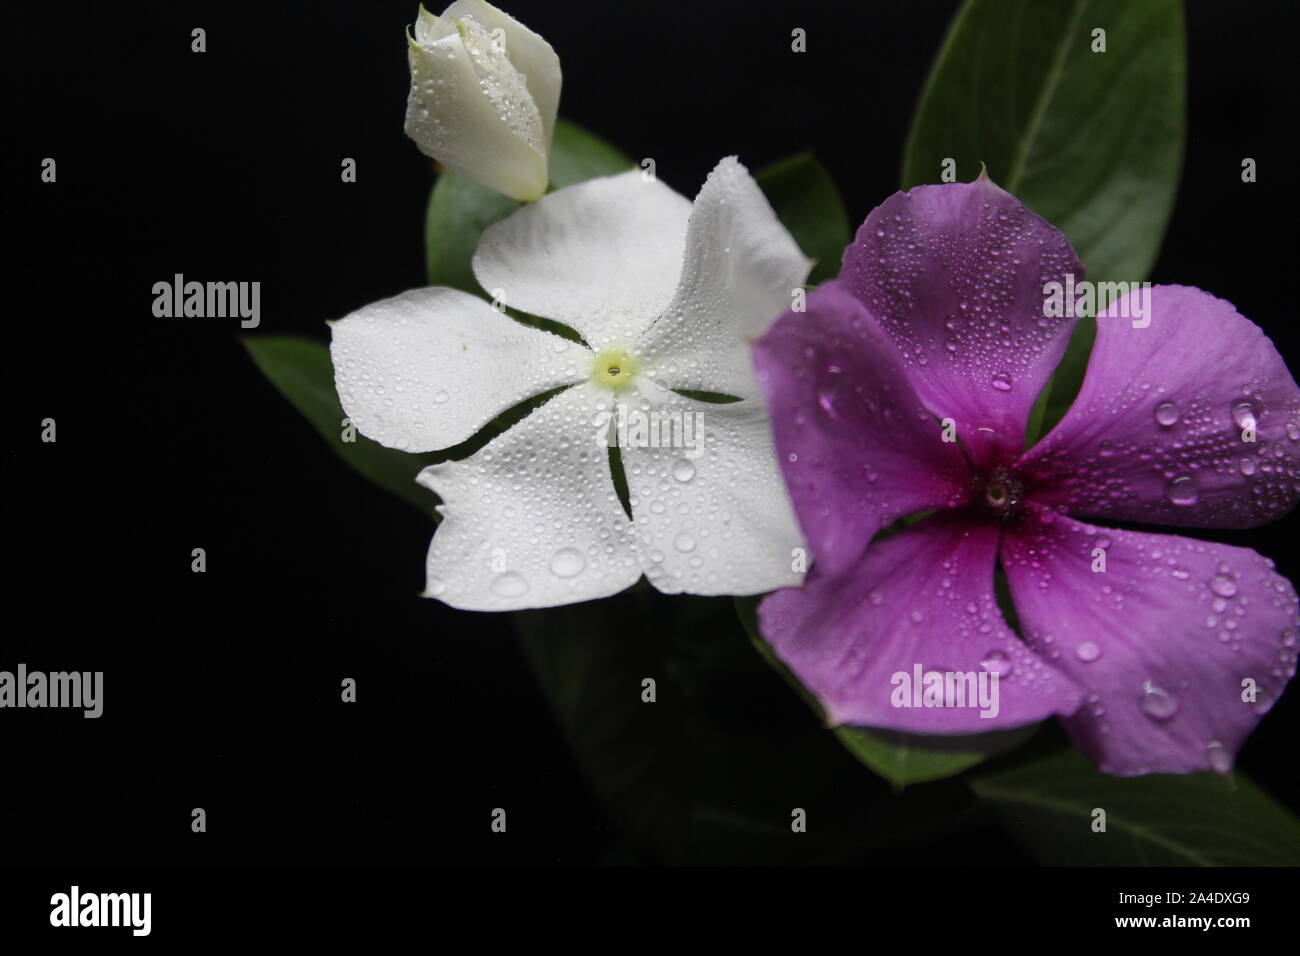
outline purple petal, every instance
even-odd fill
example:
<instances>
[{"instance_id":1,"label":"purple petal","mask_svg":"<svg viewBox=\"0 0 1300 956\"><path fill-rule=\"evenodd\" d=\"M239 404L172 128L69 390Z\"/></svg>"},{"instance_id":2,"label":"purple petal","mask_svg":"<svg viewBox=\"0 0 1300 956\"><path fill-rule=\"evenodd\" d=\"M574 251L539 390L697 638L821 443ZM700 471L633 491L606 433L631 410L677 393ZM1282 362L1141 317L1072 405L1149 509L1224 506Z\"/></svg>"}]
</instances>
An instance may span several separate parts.
<instances>
[{"instance_id":1,"label":"purple petal","mask_svg":"<svg viewBox=\"0 0 1300 956\"><path fill-rule=\"evenodd\" d=\"M893 341L921 398L937 417L955 419L961 440L977 464L987 465L999 458L1015 459L1021 453L1028 412L1063 354L1075 318L1044 316L1045 284L1064 281L1069 274L1082 279L1083 269L1065 236L983 175L973 183L920 186L889 198L869 215L845 253L840 279L866 304Z\"/></svg>"},{"instance_id":2,"label":"purple petal","mask_svg":"<svg viewBox=\"0 0 1300 956\"><path fill-rule=\"evenodd\" d=\"M944 513L876 543L849 573L835 577L814 570L804 588L776 591L759 606L759 627L778 655L821 702L831 724L853 724L916 733L975 733L1033 723L1053 714L1072 714L1082 697L1068 679L1042 662L1018 640L999 613L992 586L999 530L995 525L972 522L955 513ZM898 706L896 693L919 674L967 674L997 688L997 713L982 717L980 706Z\"/></svg>"},{"instance_id":3,"label":"purple petal","mask_svg":"<svg viewBox=\"0 0 1300 956\"><path fill-rule=\"evenodd\" d=\"M1131 316L1134 293L1118 301L1098 319L1098 335L1080 394L1060 424L1024 457L1022 470L1042 489L1034 492L1035 501L1085 516L1195 527L1251 527L1273 520L1292 508L1300 494L1300 391L1275 348L1262 331L1225 301L1191 287L1158 286L1150 290L1150 314L1139 319L1116 317L1121 311Z\"/></svg>"},{"instance_id":4,"label":"purple petal","mask_svg":"<svg viewBox=\"0 0 1300 956\"><path fill-rule=\"evenodd\" d=\"M916 395L892 348L861 302L835 282L825 283L809 296L806 313L786 312L754 346L755 366L769 405L778 455L795 510L820 569L835 575L852 565L879 529L907 514L959 504L966 493L970 473L956 443L943 443L938 424Z\"/></svg>"},{"instance_id":5,"label":"purple petal","mask_svg":"<svg viewBox=\"0 0 1300 956\"><path fill-rule=\"evenodd\" d=\"M1298 621L1296 592L1265 558L1250 550L1180 537L1097 528L1032 505L1022 524L1005 534L1001 554L1026 642L1091 693L1078 713L1064 722L1077 746L1095 759L1102 771L1120 775L1229 769L1240 746L1295 672ZM1246 691L1255 686L1255 700Z\"/></svg>"}]
</instances>

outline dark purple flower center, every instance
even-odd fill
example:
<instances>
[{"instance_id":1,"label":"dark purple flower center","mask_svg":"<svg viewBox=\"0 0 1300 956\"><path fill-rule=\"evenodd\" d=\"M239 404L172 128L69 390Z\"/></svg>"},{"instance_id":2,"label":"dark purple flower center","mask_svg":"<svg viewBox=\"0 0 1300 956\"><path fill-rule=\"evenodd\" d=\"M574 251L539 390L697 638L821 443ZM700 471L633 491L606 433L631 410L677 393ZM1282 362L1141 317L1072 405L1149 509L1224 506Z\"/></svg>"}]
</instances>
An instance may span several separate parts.
<instances>
[{"instance_id":1,"label":"dark purple flower center","mask_svg":"<svg viewBox=\"0 0 1300 956\"><path fill-rule=\"evenodd\" d=\"M976 489L975 502L977 509L989 516L1002 521L1019 514L1026 496L1026 485L1011 468L999 465L976 479Z\"/></svg>"}]
</instances>

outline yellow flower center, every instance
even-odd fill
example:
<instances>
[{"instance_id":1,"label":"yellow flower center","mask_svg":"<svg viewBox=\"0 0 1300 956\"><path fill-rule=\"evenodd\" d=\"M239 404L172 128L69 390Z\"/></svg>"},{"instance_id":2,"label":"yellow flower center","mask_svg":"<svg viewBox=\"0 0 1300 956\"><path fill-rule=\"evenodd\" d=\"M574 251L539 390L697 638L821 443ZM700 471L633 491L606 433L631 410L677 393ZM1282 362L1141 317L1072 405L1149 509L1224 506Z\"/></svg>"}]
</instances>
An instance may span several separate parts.
<instances>
[{"instance_id":1,"label":"yellow flower center","mask_svg":"<svg viewBox=\"0 0 1300 956\"><path fill-rule=\"evenodd\" d=\"M592 366L592 380L615 391L621 391L630 385L639 367L639 363L635 356L621 348L606 348L595 355Z\"/></svg>"}]
</instances>

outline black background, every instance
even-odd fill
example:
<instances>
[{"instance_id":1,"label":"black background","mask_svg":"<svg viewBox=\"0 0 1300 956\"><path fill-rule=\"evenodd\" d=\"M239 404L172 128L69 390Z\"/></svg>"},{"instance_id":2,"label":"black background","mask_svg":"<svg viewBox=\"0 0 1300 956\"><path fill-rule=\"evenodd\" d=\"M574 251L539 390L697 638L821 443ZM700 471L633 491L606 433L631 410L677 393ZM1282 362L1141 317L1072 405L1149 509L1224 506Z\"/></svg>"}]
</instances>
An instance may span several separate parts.
<instances>
[{"instance_id":1,"label":"black background","mask_svg":"<svg viewBox=\"0 0 1300 956\"><path fill-rule=\"evenodd\" d=\"M6 711L0 718L0 806L6 863L524 863L653 862L657 856L615 826L587 787L502 616L466 614L418 597L432 524L346 468L252 365L237 340L237 320L154 319L151 286L173 276L262 282L262 332L325 335L324 321L423 282L422 222L433 166L401 132L408 81L403 30L416 14L416 2L55 3L25 9L4 36L7 82L17 93L5 136L4 496L5 619L0 668L105 670L105 717L53 711ZM897 187L902 147L917 94L956 2L708 2L680 5L511 1L505 8L554 44L565 69L561 112L637 157L655 157L659 177L690 197L720 156L736 153L752 169L811 146L837 178L854 224ZM1294 160L1285 128L1294 124L1293 25L1284 3L1190 5L1190 138L1174 218L1152 280L1193 284L1231 301L1294 357ZM1300 706L1293 692L1276 707L1244 750L1238 765L1294 809L1300 802L1293 747ZM924 837L878 861L907 864L1026 861L994 832L972 832L946 857L930 852ZM1268 553L1290 579L1300 578L1295 517L1254 532L1215 536ZM777 721L812 722L802 703L777 685ZM488 812L511 807L508 839L489 833ZM359 703L339 703L341 678L358 679ZM1259 183L1240 183L1243 156L1259 160ZM190 833L191 808L207 809L209 833ZM807 29L808 53L790 53L791 28ZM357 159L358 183L340 183L341 158ZM58 444L39 442L44 417L58 420ZM58 184L39 182L45 156L58 160ZM192 548L207 549L208 573L190 573ZM207 30L207 53L191 53L191 28Z\"/></svg>"}]
</instances>

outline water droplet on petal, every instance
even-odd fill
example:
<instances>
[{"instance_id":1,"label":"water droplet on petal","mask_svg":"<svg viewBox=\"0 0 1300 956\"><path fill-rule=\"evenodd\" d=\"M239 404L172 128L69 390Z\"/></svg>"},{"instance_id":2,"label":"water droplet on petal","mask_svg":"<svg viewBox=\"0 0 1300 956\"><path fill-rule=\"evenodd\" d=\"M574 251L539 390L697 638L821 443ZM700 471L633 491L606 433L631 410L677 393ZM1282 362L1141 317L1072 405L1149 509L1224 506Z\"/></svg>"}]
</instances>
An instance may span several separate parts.
<instances>
[{"instance_id":1,"label":"water droplet on petal","mask_svg":"<svg viewBox=\"0 0 1300 956\"><path fill-rule=\"evenodd\" d=\"M695 466L688 460L683 459L677 461L672 468L672 475L677 481L685 483L690 481L695 477L696 471Z\"/></svg>"},{"instance_id":2,"label":"water droplet on petal","mask_svg":"<svg viewBox=\"0 0 1300 956\"><path fill-rule=\"evenodd\" d=\"M980 664L985 671L1003 677L1013 669L1013 664L1003 652L994 650L985 655Z\"/></svg>"},{"instance_id":3,"label":"water droplet on petal","mask_svg":"<svg viewBox=\"0 0 1300 956\"><path fill-rule=\"evenodd\" d=\"M1179 416L1179 411L1177 406L1171 402L1164 402L1157 406L1155 410L1155 418L1158 424L1165 427L1169 427L1177 423Z\"/></svg>"},{"instance_id":4,"label":"water droplet on petal","mask_svg":"<svg viewBox=\"0 0 1300 956\"><path fill-rule=\"evenodd\" d=\"M1256 424L1256 414L1252 403L1248 401L1240 401L1233 404L1231 412L1233 419L1238 428L1254 427Z\"/></svg>"},{"instance_id":5,"label":"water droplet on petal","mask_svg":"<svg viewBox=\"0 0 1300 956\"><path fill-rule=\"evenodd\" d=\"M563 578L573 577L580 573L586 566L586 561L582 554L574 548L563 548L555 552L550 561L549 566L552 573Z\"/></svg>"},{"instance_id":6,"label":"water droplet on petal","mask_svg":"<svg viewBox=\"0 0 1300 956\"><path fill-rule=\"evenodd\" d=\"M1235 596L1238 589L1236 583L1229 577L1225 575L1218 575L1212 579L1209 586L1212 591L1217 595L1224 598L1229 598Z\"/></svg>"},{"instance_id":7,"label":"water droplet on petal","mask_svg":"<svg viewBox=\"0 0 1300 956\"><path fill-rule=\"evenodd\" d=\"M523 576L515 572L506 572L496 576L490 584L490 590L495 594L502 597L516 597L525 593L529 588L528 582Z\"/></svg>"},{"instance_id":8,"label":"water droplet on petal","mask_svg":"<svg viewBox=\"0 0 1300 956\"><path fill-rule=\"evenodd\" d=\"M1001 391L1010 391L1012 387L1009 374L1005 372L999 372L992 377L991 384L994 389Z\"/></svg>"},{"instance_id":9,"label":"water droplet on petal","mask_svg":"<svg viewBox=\"0 0 1300 956\"><path fill-rule=\"evenodd\" d=\"M1178 701L1172 694L1148 682L1144 685L1142 695L1140 699L1140 707L1145 714L1153 719L1161 721L1167 720L1174 716L1178 709Z\"/></svg>"},{"instance_id":10,"label":"water droplet on petal","mask_svg":"<svg viewBox=\"0 0 1300 956\"><path fill-rule=\"evenodd\" d=\"M1207 758L1211 769L1220 774L1228 774L1232 768L1232 759L1223 746L1222 741L1214 740L1207 743Z\"/></svg>"},{"instance_id":11,"label":"water droplet on petal","mask_svg":"<svg viewBox=\"0 0 1300 956\"><path fill-rule=\"evenodd\" d=\"M1198 490L1196 480L1193 476L1186 474L1174 477L1169 483L1166 490L1166 496L1171 503L1180 506L1190 506L1196 504L1198 497Z\"/></svg>"},{"instance_id":12,"label":"water droplet on petal","mask_svg":"<svg viewBox=\"0 0 1300 956\"><path fill-rule=\"evenodd\" d=\"M696 541L694 536L684 532L677 535L674 541L674 545L678 551L685 552L689 552L695 549L696 545Z\"/></svg>"},{"instance_id":13,"label":"water droplet on petal","mask_svg":"<svg viewBox=\"0 0 1300 956\"><path fill-rule=\"evenodd\" d=\"M1075 652L1078 659L1084 662L1092 662L1097 660L1101 655L1101 648L1095 641L1085 641L1076 646Z\"/></svg>"}]
</instances>

